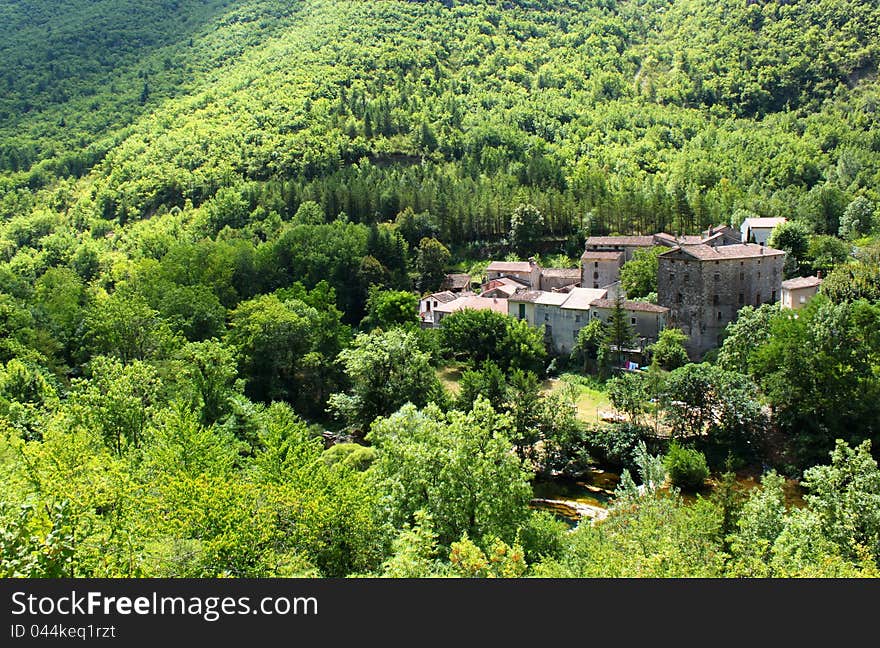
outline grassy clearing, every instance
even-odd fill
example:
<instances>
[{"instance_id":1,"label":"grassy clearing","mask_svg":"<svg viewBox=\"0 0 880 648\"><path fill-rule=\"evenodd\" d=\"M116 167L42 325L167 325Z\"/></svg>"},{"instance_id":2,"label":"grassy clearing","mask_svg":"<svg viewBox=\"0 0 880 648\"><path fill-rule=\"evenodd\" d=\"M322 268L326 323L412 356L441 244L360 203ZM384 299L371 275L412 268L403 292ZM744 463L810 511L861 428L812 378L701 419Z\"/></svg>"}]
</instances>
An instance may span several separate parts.
<instances>
[{"instance_id":1,"label":"grassy clearing","mask_svg":"<svg viewBox=\"0 0 880 648\"><path fill-rule=\"evenodd\" d=\"M553 378L543 381L541 388L543 393L557 393L572 387L577 390L577 415L579 420L589 423L596 423L603 413L614 411L606 394L601 388L601 385L592 379L574 374L564 374L559 378ZM462 363L450 363L436 369L436 373L443 386L453 395L457 395L460 391L460 379L467 366Z\"/></svg>"},{"instance_id":2,"label":"grassy clearing","mask_svg":"<svg viewBox=\"0 0 880 648\"><path fill-rule=\"evenodd\" d=\"M596 388L598 386L588 386L577 381L567 378L568 375L544 381L542 388L545 392L558 392L571 386L578 390L578 394L576 402L578 419L584 422L591 423L599 422L602 413L613 409L608 398L607 393Z\"/></svg>"}]
</instances>

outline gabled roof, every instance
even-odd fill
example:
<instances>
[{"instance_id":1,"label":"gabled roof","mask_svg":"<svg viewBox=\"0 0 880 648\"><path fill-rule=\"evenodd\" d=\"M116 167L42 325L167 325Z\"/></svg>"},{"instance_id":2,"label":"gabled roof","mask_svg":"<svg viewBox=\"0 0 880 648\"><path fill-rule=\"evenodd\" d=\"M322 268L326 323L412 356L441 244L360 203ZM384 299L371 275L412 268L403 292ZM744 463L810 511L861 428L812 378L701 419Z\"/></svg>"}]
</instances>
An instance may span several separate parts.
<instances>
[{"instance_id":1,"label":"gabled roof","mask_svg":"<svg viewBox=\"0 0 880 648\"><path fill-rule=\"evenodd\" d=\"M541 294L534 300L536 304L544 305L561 306L568 300L570 296L569 293L552 292L544 291L537 291Z\"/></svg>"},{"instance_id":2,"label":"gabled roof","mask_svg":"<svg viewBox=\"0 0 880 648\"><path fill-rule=\"evenodd\" d=\"M441 292L434 293L422 298L425 299L432 299L437 301L441 303L448 303L462 296L459 294L455 294L449 291L443 291Z\"/></svg>"},{"instance_id":3,"label":"gabled roof","mask_svg":"<svg viewBox=\"0 0 880 648\"><path fill-rule=\"evenodd\" d=\"M621 304L622 308L627 311L638 312L648 312L662 314L668 313L669 309L665 307L646 302L624 300ZM616 301L605 299L599 299L592 302L592 307L607 309L613 309L616 305Z\"/></svg>"},{"instance_id":4,"label":"gabled roof","mask_svg":"<svg viewBox=\"0 0 880 648\"><path fill-rule=\"evenodd\" d=\"M479 296L469 295L460 297L451 302L438 305L435 310L441 312L451 313L466 309L479 310L492 310L504 314L508 314L507 300L502 298L486 298Z\"/></svg>"},{"instance_id":5,"label":"gabled roof","mask_svg":"<svg viewBox=\"0 0 880 648\"><path fill-rule=\"evenodd\" d=\"M509 299L510 302L521 303L536 303L543 291L524 291L511 296Z\"/></svg>"},{"instance_id":6,"label":"gabled roof","mask_svg":"<svg viewBox=\"0 0 880 648\"><path fill-rule=\"evenodd\" d=\"M459 273L455 273L451 274L447 274L444 279L444 284L447 285L452 289L459 289L468 287L471 281L471 277L469 274Z\"/></svg>"},{"instance_id":7,"label":"gabled roof","mask_svg":"<svg viewBox=\"0 0 880 648\"><path fill-rule=\"evenodd\" d=\"M542 276L551 277L572 278L576 280L580 280L581 270L576 268L575 269L565 268L544 268L540 271ZM617 253L618 255L623 253Z\"/></svg>"},{"instance_id":8,"label":"gabled roof","mask_svg":"<svg viewBox=\"0 0 880 648\"><path fill-rule=\"evenodd\" d=\"M782 288L788 290L793 290L816 287L822 283L822 279L815 276L811 276L809 277L802 277L790 279L782 282Z\"/></svg>"},{"instance_id":9,"label":"gabled roof","mask_svg":"<svg viewBox=\"0 0 880 648\"><path fill-rule=\"evenodd\" d=\"M598 246L645 247L651 247L655 243L653 234L646 236L591 236L585 242L587 247L594 245Z\"/></svg>"},{"instance_id":10,"label":"gabled roof","mask_svg":"<svg viewBox=\"0 0 880 648\"><path fill-rule=\"evenodd\" d=\"M486 269L487 271L502 272L510 272L529 273L532 269L532 264L529 262L511 262L493 261Z\"/></svg>"},{"instance_id":11,"label":"gabled roof","mask_svg":"<svg viewBox=\"0 0 880 648\"><path fill-rule=\"evenodd\" d=\"M754 258L777 256L787 254L783 251L755 244L736 244L721 246L713 246L702 244L691 245L681 244L661 254L660 257L667 257L679 251L701 261L707 261L727 259Z\"/></svg>"},{"instance_id":12,"label":"gabled roof","mask_svg":"<svg viewBox=\"0 0 880 648\"><path fill-rule=\"evenodd\" d=\"M615 261L619 260L623 253L622 251L602 251L586 250L581 257L582 260L590 260Z\"/></svg>"},{"instance_id":13,"label":"gabled roof","mask_svg":"<svg viewBox=\"0 0 880 648\"><path fill-rule=\"evenodd\" d=\"M562 306L563 309L570 310L589 310L591 303L596 300L605 298L608 292L606 289L580 288L574 288L568 293L569 297Z\"/></svg>"},{"instance_id":14,"label":"gabled roof","mask_svg":"<svg viewBox=\"0 0 880 648\"><path fill-rule=\"evenodd\" d=\"M524 286L516 282L506 283L496 282L492 281L489 285L481 294L484 296L489 296L489 293L499 293L507 297L511 296L523 290Z\"/></svg>"}]
</instances>

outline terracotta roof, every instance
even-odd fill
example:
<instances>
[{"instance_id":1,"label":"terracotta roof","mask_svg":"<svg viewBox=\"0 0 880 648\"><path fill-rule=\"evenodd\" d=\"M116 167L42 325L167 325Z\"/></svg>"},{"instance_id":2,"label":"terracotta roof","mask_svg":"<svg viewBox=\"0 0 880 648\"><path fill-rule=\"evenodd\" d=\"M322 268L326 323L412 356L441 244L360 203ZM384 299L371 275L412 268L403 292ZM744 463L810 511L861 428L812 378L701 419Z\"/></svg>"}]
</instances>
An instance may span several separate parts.
<instances>
[{"instance_id":1,"label":"terracotta roof","mask_svg":"<svg viewBox=\"0 0 880 648\"><path fill-rule=\"evenodd\" d=\"M754 244L735 244L715 247L703 244L690 245L682 244L662 253L660 257L665 257L675 252L680 251L702 261L713 260L765 257L784 255L784 251Z\"/></svg>"},{"instance_id":2,"label":"terracotta roof","mask_svg":"<svg viewBox=\"0 0 880 648\"><path fill-rule=\"evenodd\" d=\"M545 268L541 270L542 276L553 277L573 278L579 281L581 274L581 270L576 268L575 269L563 268Z\"/></svg>"},{"instance_id":3,"label":"terracotta roof","mask_svg":"<svg viewBox=\"0 0 880 648\"><path fill-rule=\"evenodd\" d=\"M804 277L790 279L782 282L782 289L792 290L808 288L819 286L822 282L821 278L814 276Z\"/></svg>"},{"instance_id":4,"label":"terracotta roof","mask_svg":"<svg viewBox=\"0 0 880 648\"><path fill-rule=\"evenodd\" d=\"M590 259L591 260L610 260L615 261L619 259L623 253L622 251L598 251L586 250L581 257L582 260Z\"/></svg>"},{"instance_id":5,"label":"terracotta roof","mask_svg":"<svg viewBox=\"0 0 880 648\"><path fill-rule=\"evenodd\" d=\"M459 298L451 302L443 304L442 306L438 305L435 310L442 312L450 313L466 309L479 310L492 310L504 314L508 314L507 300L500 298L487 298L472 295Z\"/></svg>"},{"instance_id":6,"label":"terracotta roof","mask_svg":"<svg viewBox=\"0 0 880 648\"><path fill-rule=\"evenodd\" d=\"M587 247L594 245L601 246L636 246L649 247L654 245L654 235L646 236L592 236L587 239L586 244Z\"/></svg>"},{"instance_id":7,"label":"terracotta roof","mask_svg":"<svg viewBox=\"0 0 880 648\"><path fill-rule=\"evenodd\" d=\"M532 267L530 262L500 262L496 261L491 263L487 268L486 271L505 272L523 272L527 273L531 271Z\"/></svg>"},{"instance_id":8,"label":"terracotta roof","mask_svg":"<svg viewBox=\"0 0 880 648\"><path fill-rule=\"evenodd\" d=\"M676 237L672 235L665 232L654 234L654 238L669 241L674 242L676 241Z\"/></svg>"},{"instance_id":9,"label":"terracotta roof","mask_svg":"<svg viewBox=\"0 0 880 648\"><path fill-rule=\"evenodd\" d=\"M669 312L668 308L645 302L625 300L622 303L623 310L632 311L660 313L660 314ZM615 308L616 302L612 300L604 299L597 299L592 302L592 306L598 308L612 309Z\"/></svg>"},{"instance_id":10,"label":"terracotta roof","mask_svg":"<svg viewBox=\"0 0 880 648\"><path fill-rule=\"evenodd\" d=\"M689 245L693 245L703 243L705 239L703 236L693 235L681 235L676 241L680 244Z\"/></svg>"},{"instance_id":11,"label":"terracotta roof","mask_svg":"<svg viewBox=\"0 0 880 648\"><path fill-rule=\"evenodd\" d=\"M563 309L570 310L589 310L591 303L599 299L606 298L608 290L604 289L582 288L574 288L569 292L569 297L562 306Z\"/></svg>"}]
</instances>

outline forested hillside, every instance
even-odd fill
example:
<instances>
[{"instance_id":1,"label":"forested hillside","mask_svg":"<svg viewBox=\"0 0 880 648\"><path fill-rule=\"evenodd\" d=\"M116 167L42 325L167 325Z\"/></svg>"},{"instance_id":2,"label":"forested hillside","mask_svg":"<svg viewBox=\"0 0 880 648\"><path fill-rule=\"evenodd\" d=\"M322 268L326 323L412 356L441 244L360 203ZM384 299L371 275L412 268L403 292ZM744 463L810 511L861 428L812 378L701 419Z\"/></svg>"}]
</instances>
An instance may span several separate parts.
<instances>
[{"instance_id":1,"label":"forested hillside","mask_svg":"<svg viewBox=\"0 0 880 648\"><path fill-rule=\"evenodd\" d=\"M704 576L875 575L880 559L879 472L865 441L880 441L880 280L877 238L880 195L880 4L875 0L322 1L0 1L0 575L151 576L385 575ZM772 242L789 252L786 275L829 274L821 294L799 318L749 308L709 365L689 363L674 334L663 341L647 383L610 378L601 366L611 337L596 328L571 358L549 358L540 330L496 313L455 315L440 332L417 326L418 295L437 289L446 270L480 271L489 254L549 257L570 266L589 235L697 231L757 215L791 220ZM607 521L570 532L554 517L528 509L535 477L584 472L599 461L626 471ZM541 390L541 380L566 368L583 370L569 381L603 390L630 422L598 427L575 418L571 393ZM802 481L808 493L800 508L786 509L781 478L772 472L748 498L729 484L733 468L772 468ZM687 502L677 493L675 458L703 452L717 488ZM688 449L653 438L647 416L666 406L663 423ZM447 364L461 374L454 390L437 377Z\"/></svg>"}]
</instances>

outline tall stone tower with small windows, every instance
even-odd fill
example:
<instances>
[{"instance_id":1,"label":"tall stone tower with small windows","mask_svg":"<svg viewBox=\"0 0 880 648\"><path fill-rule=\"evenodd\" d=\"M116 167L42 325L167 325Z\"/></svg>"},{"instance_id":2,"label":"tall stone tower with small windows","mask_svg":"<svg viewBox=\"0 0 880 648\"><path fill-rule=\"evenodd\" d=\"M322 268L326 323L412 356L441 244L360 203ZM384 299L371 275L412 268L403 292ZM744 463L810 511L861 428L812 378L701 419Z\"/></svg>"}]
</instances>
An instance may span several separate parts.
<instances>
[{"instance_id":1,"label":"tall stone tower with small windows","mask_svg":"<svg viewBox=\"0 0 880 648\"><path fill-rule=\"evenodd\" d=\"M669 308L668 326L680 328L689 338L686 348L693 359L697 359L707 351L718 346L727 324L735 320L739 309L747 305L756 306L766 303L777 303L781 298L785 252L757 244L744 244L715 246L703 244L689 245L682 243L659 256L658 277L658 304Z\"/></svg>"}]
</instances>

